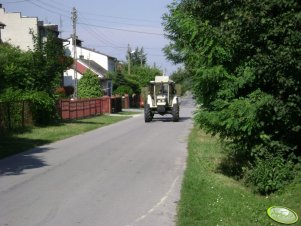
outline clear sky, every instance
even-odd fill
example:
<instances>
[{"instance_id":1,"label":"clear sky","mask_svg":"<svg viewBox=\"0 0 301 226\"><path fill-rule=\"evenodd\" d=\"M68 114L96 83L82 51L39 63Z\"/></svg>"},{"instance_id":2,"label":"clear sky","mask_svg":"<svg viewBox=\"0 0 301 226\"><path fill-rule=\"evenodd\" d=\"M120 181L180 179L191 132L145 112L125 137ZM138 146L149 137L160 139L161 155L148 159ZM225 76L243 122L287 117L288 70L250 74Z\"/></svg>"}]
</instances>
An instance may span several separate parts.
<instances>
[{"instance_id":1,"label":"clear sky","mask_svg":"<svg viewBox=\"0 0 301 226\"><path fill-rule=\"evenodd\" d=\"M66 38L70 37L72 30L71 11L74 6L78 12L77 34L79 39L83 40L83 46L88 47L117 58L124 61L128 44L134 49L136 47L143 47L147 56L149 66L155 64L169 75L178 68L165 59L162 49L169 42L164 37L164 33L162 25L162 15L168 11L166 6L172 2L172 0L85 0L0 0L6 12L21 12L22 16L37 17L46 23L58 24L62 33L62 38Z\"/></svg>"}]
</instances>

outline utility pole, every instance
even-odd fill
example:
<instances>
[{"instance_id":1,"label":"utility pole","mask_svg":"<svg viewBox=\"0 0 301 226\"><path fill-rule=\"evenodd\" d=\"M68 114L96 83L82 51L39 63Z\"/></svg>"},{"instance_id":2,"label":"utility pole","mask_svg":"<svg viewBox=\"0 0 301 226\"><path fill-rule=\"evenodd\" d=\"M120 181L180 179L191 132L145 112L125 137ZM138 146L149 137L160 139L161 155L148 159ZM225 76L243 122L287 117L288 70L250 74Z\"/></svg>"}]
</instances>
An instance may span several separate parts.
<instances>
[{"instance_id":1,"label":"utility pole","mask_svg":"<svg viewBox=\"0 0 301 226\"><path fill-rule=\"evenodd\" d=\"M73 7L72 12L72 16L73 32L72 39L73 43L73 49L74 67L74 98L77 98L77 46L76 42L77 42L76 30L77 16L77 12L75 7Z\"/></svg>"},{"instance_id":2,"label":"utility pole","mask_svg":"<svg viewBox=\"0 0 301 226\"><path fill-rule=\"evenodd\" d=\"M131 49L129 43L128 45L128 72L129 76L131 72Z\"/></svg>"},{"instance_id":3,"label":"utility pole","mask_svg":"<svg viewBox=\"0 0 301 226\"><path fill-rule=\"evenodd\" d=\"M60 16L60 39L62 39L62 34L63 30L61 29L63 29L63 25L62 16Z\"/></svg>"}]
</instances>

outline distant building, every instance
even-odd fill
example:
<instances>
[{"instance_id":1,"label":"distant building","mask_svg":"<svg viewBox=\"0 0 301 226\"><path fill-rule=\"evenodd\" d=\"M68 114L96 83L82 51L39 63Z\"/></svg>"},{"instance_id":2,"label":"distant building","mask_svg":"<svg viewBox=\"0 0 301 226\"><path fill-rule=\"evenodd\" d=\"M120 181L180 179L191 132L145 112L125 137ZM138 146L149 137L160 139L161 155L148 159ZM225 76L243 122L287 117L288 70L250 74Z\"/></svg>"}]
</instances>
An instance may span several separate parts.
<instances>
[{"instance_id":1,"label":"distant building","mask_svg":"<svg viewBox=\"0 0 301 226\"><path fill-rule=\"evenodd\" d=\"M76 46L77 60L76 64L77 74L77 78L78 80L82 77L86 70L90 70L94 73L99 77L102 88L105 95L112 95L112 81L107 76L107 72L114 72L115 70L117 60L116 58L82 46L82 41L78 39L76 41ZM64 73L64 86L74 86L74 65ZM64 44L67 57L68 56L73 57L73 50L74 52L73 43L73 39L69 38L67 42Z\"/></svg>"},{"instance_id":2,"label":"distant building","mask_svg":"<svg viewBox=\"0 0 301 226\"><path fill-rule=\"evenodd\" d=\"M33 34L41 40L45 41L47 36L49 32L53 33L57 38L59 34L58 25L48 24L44 24L44 21L39 21L37 17L30 17L22 16L20 12L6 12L4 8L2 8L2 4L0 4L0 19L1 23L5 24L5 28L1 30L1 38L2 42L6 42L25 51L29 50L33 50L34 48Z\"/></svg>"}]
</instances>

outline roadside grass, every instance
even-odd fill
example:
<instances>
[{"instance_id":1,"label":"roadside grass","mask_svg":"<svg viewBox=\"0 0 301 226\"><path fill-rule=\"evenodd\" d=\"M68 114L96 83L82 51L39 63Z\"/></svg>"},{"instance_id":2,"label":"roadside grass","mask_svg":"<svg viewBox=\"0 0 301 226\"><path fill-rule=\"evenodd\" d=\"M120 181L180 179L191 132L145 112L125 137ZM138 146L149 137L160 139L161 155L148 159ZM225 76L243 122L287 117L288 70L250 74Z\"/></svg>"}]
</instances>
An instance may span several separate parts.
<instances>
[{"instance_id":1,"label":"roadside grass","mask_svg":"<svg viewBox=\"0 0 301 226\"><path fill-rule=\"evenodd\" d=\"M122 120L129 118L124 116L111 116L103 115L99 116L85 119L74 120L66 122L60 123L55 124L43 127L33 127L27 128L23 131L20 131L4 137L1 137L0 142L0 159L5 157L19 153L27 150L31 148L67 138L76 135L98 128L115 123Z\"/></svg>"},{"instance_id":2,"label":"roadside grass","mask_svg":"<svg viewBox=\"0 0 301 226\"><path fill-rule=\"evenodd\" d=\"M178 213L177 226L224 226L263 226L268 225L270 226L283 225L274 221L267 216L266 211L270 206L278 205L287 207L294 210L299 215L299 220L294 225L301 225L301 177L299 176L295 183L287 187L285 191L279 192L269 196L262 196L255 194L250 190L237 181L222 174L218 173L217 168L224 154L221 146L217 141L217 139L207 135L198 128L194 128L190 134L188 146L189 154L187 161L187 165L181 191L181 197L178 207Z\"/></svg>"},{"instance_id":3,"label":"roadside grass","mask_svg":"<svg viewBox=\"0 0 301 226\"><path fill-rule=\"evenodd\" d=\"M134 115L141 114L144 112L142 111L122 111L118 113L116 114L118 115L131 116Z\"/></svg>"}]
</instances>

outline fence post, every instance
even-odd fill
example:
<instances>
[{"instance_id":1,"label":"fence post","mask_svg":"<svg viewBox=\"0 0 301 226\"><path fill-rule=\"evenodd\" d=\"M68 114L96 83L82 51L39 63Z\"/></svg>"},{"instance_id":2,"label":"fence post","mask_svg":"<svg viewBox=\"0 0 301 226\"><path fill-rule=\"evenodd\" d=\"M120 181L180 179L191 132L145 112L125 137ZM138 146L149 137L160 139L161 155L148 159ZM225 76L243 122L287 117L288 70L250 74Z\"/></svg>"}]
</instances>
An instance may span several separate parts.
<instances>
[{"instance_id":1,"label":"fence post","mask_svg":"<svg viewBox=\"0 0 301 226\"><path fill-rule=\"evenodd\" d=\"M108 107L109 105L108 113L111 114L112 112L112 97L108 96L107 101L108 99Z\"/></svg>"},{"instance_id":2,"label":"fence post","mask_svg":"<svg viewBox=\"0 0 301 226\"><path fill-rule=\"evenodd\" d=\"M10 103L7 103L7 109L8 123L8 127L10 131L11 129L11 118L10 107Z\"/></svg>"},{"instance_id":3,"label":"fence post","mask_svg":"<svg viewBox=\"0 0 301 226\"><path fill-rule=\"evenodd\" d=\"M23 100L22 102L22 128L26 127L25 126L25 105Z\"/></svg>"}]
</instances>

